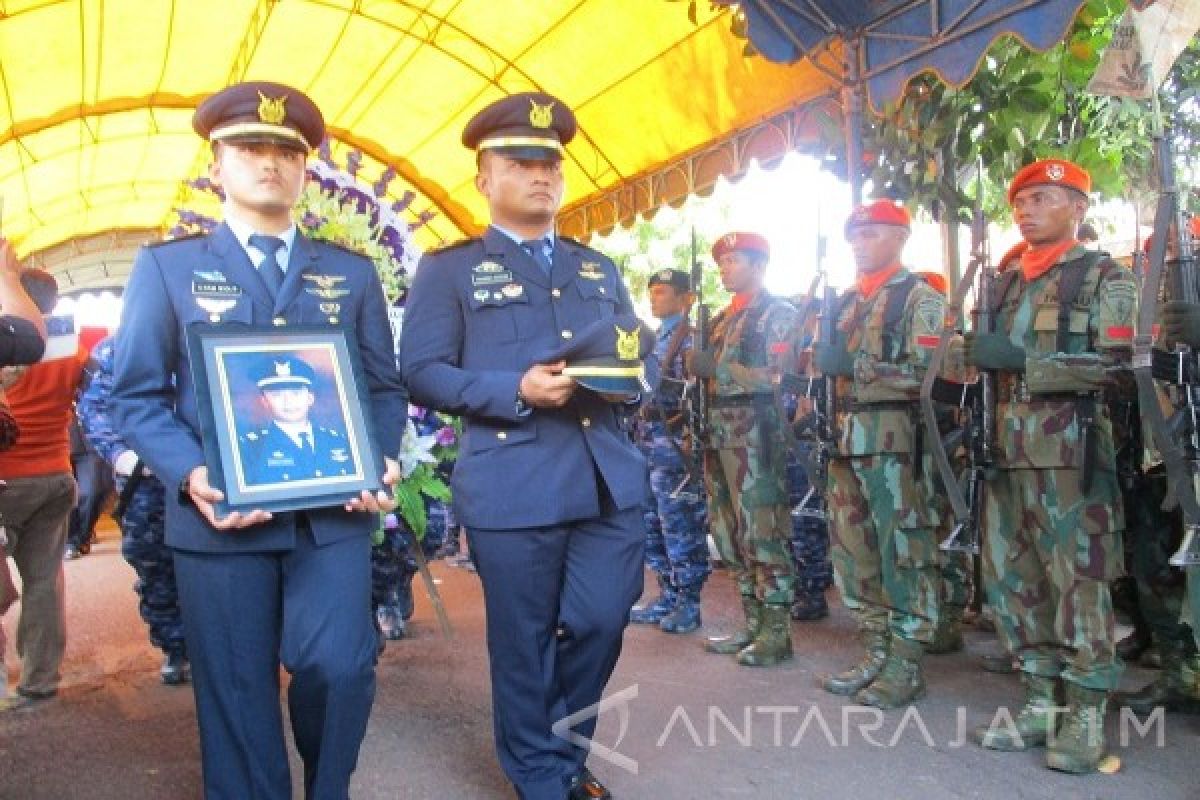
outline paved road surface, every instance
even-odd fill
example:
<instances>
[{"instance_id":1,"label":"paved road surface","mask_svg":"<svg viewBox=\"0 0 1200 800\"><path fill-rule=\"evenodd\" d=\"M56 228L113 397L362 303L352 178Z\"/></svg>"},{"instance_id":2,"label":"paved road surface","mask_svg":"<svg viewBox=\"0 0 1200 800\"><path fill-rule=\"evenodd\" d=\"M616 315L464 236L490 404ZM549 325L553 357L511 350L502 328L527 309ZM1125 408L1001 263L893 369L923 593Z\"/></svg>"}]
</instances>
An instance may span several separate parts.
<instances>
[{"instance_id":1,"label":"paved road surface","mask_svg":"<svg viewBox=\"0 0 1200 800\"><path fill-rule=\"evenodd\" d=\"M976 656L996 646L984 633L968 634L968 653L928 659L929 696L913 712L878 715L845 705L814 687L814 676L856 660L852 624L840 608L829 620L795 627L799 657L786 667L760 671L737 667L731 659L701 653L698 634L671 637L649 628L632 628L609 693L624 699L601 716L597 739L616 753L612 763L593 755L590 764L620 800L691 800L698 798L894 799L901 800L1132 798L1200 798L1195 766L1200 719L1170 717L1146 739L1130 729L1119 774L1075 779L1042 768L1041 753L991 754L961 741L963 730L989 720L999 706L1019 702L1016 680L979 671ZM62 697L28 709L0 714L0 797L4 800L176 800L201 796L191 691L161 686L156 673L161 659L146 640L131 590L133 574L120 558L115 531L107 527L91 556L66 564L70 633ZM452 640L438 632L430 605L419 588L413 638L389 645L380 663L378 696L352 790L355 800L403 798L512 798L493 756L481 594L474 574L439 562L433 566L455 628ZM704 593L707 628L733 624L736 600L726 575L719 571ZM1119 719L1109 714L1110 739L1118 741ZM9 643L10 685L16 681L17 663ZM1138 669L1125 677L1128 683L1142 682L1149 674ZM3 619L11 640L17 609Z\"/></svg>"}]
</instances>

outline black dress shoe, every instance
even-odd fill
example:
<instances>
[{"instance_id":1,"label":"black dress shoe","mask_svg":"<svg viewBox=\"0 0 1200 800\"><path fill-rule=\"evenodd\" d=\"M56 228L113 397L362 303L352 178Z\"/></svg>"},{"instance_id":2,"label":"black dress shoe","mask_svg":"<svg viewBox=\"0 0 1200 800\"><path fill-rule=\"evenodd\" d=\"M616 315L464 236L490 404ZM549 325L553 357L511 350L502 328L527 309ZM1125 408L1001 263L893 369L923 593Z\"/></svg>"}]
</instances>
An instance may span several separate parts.
<instances>
[{"instance_id":1,"label":"black dress shoe","mask_svg":"<svg viewBox=\"0 0 1200 800\"><path fill-rule=\"evenodd\" d=\"M567 800L612 800L612 795L604 785L600 783L586 766L573 780L567 795Z\"/></svg>"}]
</instances>

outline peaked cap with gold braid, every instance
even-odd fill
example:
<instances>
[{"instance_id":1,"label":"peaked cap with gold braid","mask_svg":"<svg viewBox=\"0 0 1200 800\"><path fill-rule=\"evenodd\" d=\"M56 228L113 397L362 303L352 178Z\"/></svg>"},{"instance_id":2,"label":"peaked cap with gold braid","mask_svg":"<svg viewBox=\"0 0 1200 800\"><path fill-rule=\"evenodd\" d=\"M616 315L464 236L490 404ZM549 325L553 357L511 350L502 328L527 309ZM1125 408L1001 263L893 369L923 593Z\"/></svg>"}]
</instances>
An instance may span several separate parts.
<instances>
[{"instance_id":1,"label":"peaked cap with gold braid","mask_svg":"<svg viewBox=\"0 0 1200 800\"><path fill-rule=\"evenodd\" d=\"M476 151L493 150L513 158L529 160L558 160L562 158L563 146L571 141L577 130L577 121L572 111L558 98L543 92L524 92L497 100L474 115L464 128L461 140L465 146Z\"/></svg>"},{"instance_id":2,"label":"peaked cap with gold braid","mask_svg":"<svg viewBox=\"0 0 1200 800\"><path fill-rule=\"evenodd\" d=\"M252 81L233 85L210 96L199 105L192 119L193 128L201 136L213 142L275 143L307 153L317 147L325 137L325 127L322 114L312 100L299 90L274 82Z\"/></svg>"},{"instance_id":3,"label":"peaked cap with gold braid","mask_svg":"<svg viewBox=\"0 0 1200 800\"><path fill-rule=\"evenodd\" d=\"M573 378L583 387L603 393L633 396L647 390L657 375L647 376L644 360L653 350L655 343L655 334L633 314L620 314L614 317L597 321L589 325L553 351L538 359L538 363L567 362L563 373Z\"/></svg>"}]
</instances>

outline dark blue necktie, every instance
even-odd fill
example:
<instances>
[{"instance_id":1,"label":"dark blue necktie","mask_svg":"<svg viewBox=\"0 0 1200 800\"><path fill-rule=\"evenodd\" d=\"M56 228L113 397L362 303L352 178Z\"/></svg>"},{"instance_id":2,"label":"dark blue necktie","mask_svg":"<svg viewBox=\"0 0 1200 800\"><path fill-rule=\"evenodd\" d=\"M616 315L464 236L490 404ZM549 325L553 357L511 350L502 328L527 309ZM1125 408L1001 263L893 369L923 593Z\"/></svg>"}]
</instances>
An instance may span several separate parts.
<instances>
[{"instance_id":1,"label":"dark blue necktie","mask_svg":"<svg viewBox=\"0 0 1200 800\"><path fill-rule=\"evenodd\" d=\"M552 264L547 251L545 239L535 239L522 242L522 246L534 259L542 269L548 277L552 270Z\"/></svg>"},{"instance_id":2,"label":"dark blue necktie","mask_svg":"<svg viewBox=\"0 0 1200 800\"><path fill-rule=\"evenodd\" d=\"M285 246L284 240L278 237L258 234L254 234L249 237L249 244L264 254L265 258L259 266L259 272L272 298L276 297L283 282L284 275L276 253Z\"/></svg>"},{"instance_id":3,"label":"dark blue necktie","mask_svg":"<svg viewBox=\"0 0 1200 800\"><path fill-rule=\"evenodd\" d=\"M300 432L300 438L302 446L301 449L310 455L314 455L315 451L311 435L307 432Z\"/></svg>"}]
</instances>

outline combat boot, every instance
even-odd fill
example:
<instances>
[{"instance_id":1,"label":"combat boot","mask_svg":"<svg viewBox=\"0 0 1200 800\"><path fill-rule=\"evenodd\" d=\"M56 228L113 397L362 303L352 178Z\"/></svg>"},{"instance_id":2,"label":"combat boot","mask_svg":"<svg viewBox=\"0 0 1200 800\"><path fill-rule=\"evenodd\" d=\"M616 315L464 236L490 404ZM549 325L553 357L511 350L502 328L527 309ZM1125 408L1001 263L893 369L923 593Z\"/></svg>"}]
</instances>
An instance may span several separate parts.
<instances>
[{"instance_id":1,"label":"combat boot","mask_svg":"<svg viewBox=\"0 0 1200 800\"><path fill-rule=\"evenodd\" d=\"M843 696L852 696L875 680L880 673L887 659L889 635L886 631L867 630L860 634L866 651L859 663L845 671L831 675L825 675L819 681L819 685L828 692Z\"/></svg>"},{"instance_id":2,"label":"combat boot","mask_svg":"<svg viewBox=\"0 0 1200 800\"><path fill-rule=\"evenodd\" d=\"M724 655L735 655L751 643L757 636L762 624L763 606L754 595L742 595L741 599L746 621L746 627L728 636L714 637L708 637L704 646L707 652Z\"/></svg>"},{"instance_id":3,"label":"combat boot","mask_svg":"<svg viewBox=\"0 0 1200 800\"><path fill-rule=\"evenodd\" d=\"M769 604L762 607L762 622L758 634L753 641L737 654L736 659L740 665L762 667L773 666L791 659L793 654L790 632L791 623L790 612L790 605L775 605Z\"/></svg>"},{"instance_id":4,"label":"combat boot","mask_svg":"<svg viewBox=\"0 0 1200 800\"><path fill-rule=\"evenodd\" d=\"M1126 707L1140 715L1148 715L1160 706L1169 712L1200 713L1200 705L1192 691L1191 676L1184 674L1185 659L1182 649L1174 643L1162 642L1160 648L1163 659L1162 670L1154 680L1139 690L1131 692L1115 692L1111 700L1118 707Z\"/></svg>"},{"instance_id":5,"label":"combat boot","mask_svg":"<svg viewBox=\"0 0 1200 800\"><path fill-rule=\"evenodd\" d=\"M660 620L659 626L662 631L669 633L689 633L699 628L701 624L701 611L699 594L691 590L684 590L680 592L674 609Z\"/></svg>"},{"instance_id":6,"label":"combat boot","mask_svg":"<svg viewBox=\"0 0 1200 800\"><path fill-rule=\"evenodd\" d=\"M1107 702L1107 691L1092 689L1066 682L1066 695L1068 707L1056 736L1051 737L1047 749L1046 764L1049 768L1075 774L1084 774L1094 772L1105 754L1104 718Z\"/></svg>"},{"instance_id":7,"label":"combat boot","mask_svg":"<svg viewBox=\"0 0 1200 800\"><path fill-rule=\"evenodd\" d=\"M920 664L925 648L922 643L896 636L891 636L890 647L885 663L878 677L855 695L856 702L862 705L873 706L884 710L896 708L912 703L924 696L926 688Z\"/></svg>"},{"instance_id":8,"label":"combat boot","mask_svg":"<svg viewBox=\"0 0 1200 800\"><path fill-rule=\"evenodd\" d=\"M827 602L824 593L819 591L804 595L798 594L790 609L791 619L798 621L814 621L828 617L829 613Z\"/></svg>"},{"instance_id":9,"label":"combat boot","mask_svg":"<svg viewBox=\"0 0 1200 800\"><path fill-rule=\"evenodd\" d=\"M976 728L973 733L974 740L984 748L1002 751L1022 751L1032 747L1044 745L1055 727L1056 712L1064 710L1057 705L1057 678L1046 677L1023 673L1022 678L1025 685L1025 699L1022 707L1010 725L986 725Z\"/></svg>"},{"instance_id":10,"label":"combat boot","mask_svg":"<svg viewBox=\"0 0 1200 800\"><path fill-rule=\"evenodd\" d=\"M928 654L938 655L961 651L964 646L962 631L962 623L964 611L964 607L960 605L944 604L940 610L938 617L938 622L932 641L924 647Z\"/></svg>"},{"instance_id":11,"label":"combat boot","mask_svg":"<svg viewBox=\"0 0 1200 800\"><path fill-rule=\"evenodd\" d=\"M663 578L659 577L658 582L660 589L660 595L648 604L634 606L629 615L629 621L633 624L657 624L674 609L678 598L677 594Z\"/></svg>"}]
</instances>

